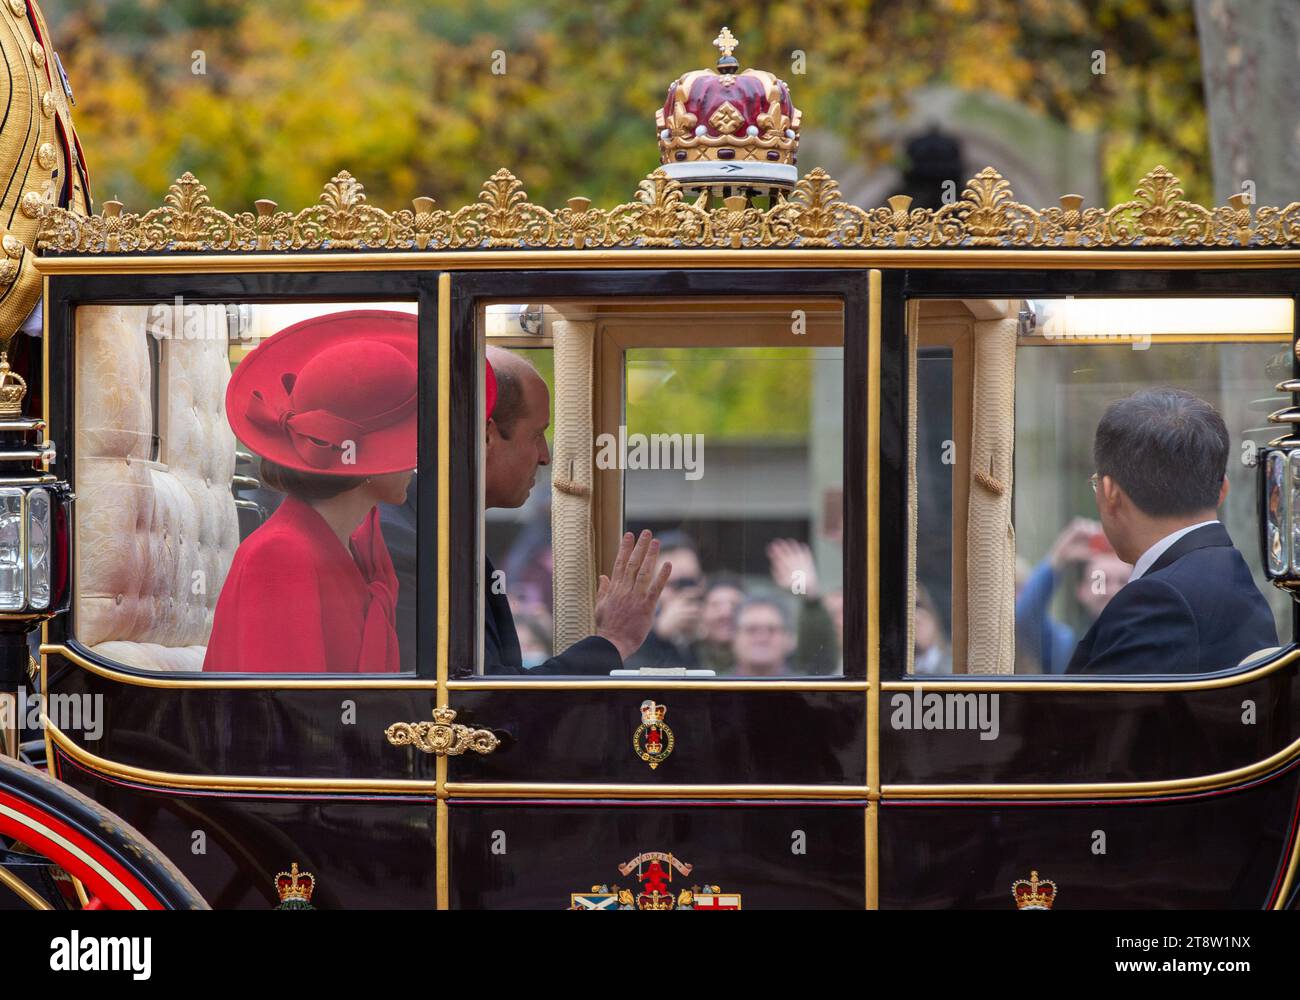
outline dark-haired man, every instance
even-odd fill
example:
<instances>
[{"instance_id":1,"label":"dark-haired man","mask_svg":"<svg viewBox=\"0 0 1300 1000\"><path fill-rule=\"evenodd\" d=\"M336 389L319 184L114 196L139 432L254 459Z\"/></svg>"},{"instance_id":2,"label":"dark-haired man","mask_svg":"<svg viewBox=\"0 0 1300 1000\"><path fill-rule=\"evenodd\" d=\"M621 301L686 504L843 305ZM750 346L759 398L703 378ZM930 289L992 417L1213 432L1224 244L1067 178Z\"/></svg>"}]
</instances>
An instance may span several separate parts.
<instances>
[{"instance_id":1,"label":"dark-haired man","mask_svg":"<svg viewBox=\"0 0 1300 1000\"><path fill-rule=\"evenodd\" d=\"M536 666L525 669L512 611L490 558L486 560L484 607L484 672L492 674L609 675L639 648L651 627L656 605L672 570L670 562L659 563L660 543L646 530L638 537L625 533L609 576L600 576L595 607L596 632ZM536 370L524 357L491 346L486 353L495 374L497 397L485 431L485 507L516 508L524 504L535 483L538 466L551 464L545 434L550 418L549 388ZM415 484L411 484L407 504L399 507L384 505L381 514L383 530L399 579L398 631L404 669L414 669L415 624Z\"/></svg>"},{"instance_id":2,"label":"dark-haired man","mask_svg":"<svg viewBox=\"0 0 1300 1000\"><path fill-rule=\"evenodd\" d=\"M1248 568L1216 514L1229 489L1225 472L1231 442L1223 419L1210 404L1182 390L1161 388L1144 390L1109 405L1098 426L1093 449L1097 472L1092 477L1102 528L1121 560L1134 566L1129 582L1120 588L1076 648L1066 672L1098 674L1191 673L1231 668L1250 655L1278 643L1273 617Z\"/></svg>"}]
</instances>

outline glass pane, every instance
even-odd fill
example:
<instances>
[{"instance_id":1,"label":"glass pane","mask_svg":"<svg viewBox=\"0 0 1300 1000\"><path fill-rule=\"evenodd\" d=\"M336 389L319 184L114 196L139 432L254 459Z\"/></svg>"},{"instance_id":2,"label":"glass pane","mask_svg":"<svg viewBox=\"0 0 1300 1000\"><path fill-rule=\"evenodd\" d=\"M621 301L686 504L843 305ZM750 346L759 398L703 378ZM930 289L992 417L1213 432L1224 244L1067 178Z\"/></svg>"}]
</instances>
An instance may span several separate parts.
<instances>
[{"instance_id":1,"label":"glass pane","mask_svg":"<svg viewBox=\"0 0 1300 1000\"><path fill-rule=\"evenodd\" d=\"M1269 452L1266 482L1267 554L1269 572L1279 575L1287 572L1290 565L1289 554L1290 548L1286 536L1288 528L1287 503L1294 510L1294 490L1295 480L1293 468L1288 481L1287 456L1282 452Z\"/></svg>"},{"instance_id":2,"label":"glass pane","mask_svg":"<svg viewBox=\"0 0 1300 1000\"><path fill-rule=\"evenodd\" d=\"M842 310L838 303L816 303L805 319L792 321L792 309L740 301L680 305L609 301L488 306L483 325L499 392L484 458L486 567L483 670L490 674L623 676L653 673L692 676L826 676L842 674L843 379ZM598 574L611 575L623 532L652 531L672 572L636 636L615 636L596 594Z\"/></svg>"},{"instance_id":3,"label":"glass pane","mask_svg":"<svg viewBox=\"0 0 1300 1000\"><path fill-rule=\"evenodd\" d=\"M1002 319L981 319L963 303L922 303L918 332L918 510L915 673L929 673L946 636L922 626L927 612L943 620L945 598L951 601L951 670L962 671L1097 675L1207 672L1235 667L1288 635L1289 598L1266 583L1258 545L1255 449L1279 433L1265 416L1282 404L1272 386L1289 373L1290 300L1148 300L1017 301ZM957 371L950 387L926 373L937 343L956 344ZM948 461L950 488L938 487L940 440L949 433L956 440ZM1014 399L1000 388L1014 369Z\"/></svg>"},{"instance_id":4,"label":"glass pane","mask_svg":"<svg viewBox=\"0 0 1300 1000\"><path fill-rule=\"evenodd\" d=\"M925 347L918 350L917 371L918 412L925 415L917 424L917 490L926 501L918 505L917 545L916 549L917 603L920 646L915 670L920 673L947 673L952 667L951 641L952 599L950 583L952 574L953 540L951 530L953 510L953 353L950 347Z\"/></svg>"},{"instance_id":5,"label":"glass pane","mask_svg":"<svg viewBox=\"0 0 1300 1000\"><path fill-rule=\"evenodd\" d=\"M79 496L76 526L77 585L74 631L80 641L104 657L138 668L166 671L310 673L395 673L415 667L415 550L414 483L418 375L414 303L185 304L179 301L148 305L88 305L77 308L76 489Z\"/></svg>"},{"instance_id":6,"label":"glass pane","mask_svg":"<svg viewBox=\"0 0 1300 1000\"><path fill-rule=\"evenodd\" d=\"M26 575L24 571L22 536L22 491L15 488L0 489L0 610L11 611L21 610L27 602Z\"/></svg>"},{"instance_id":7,"label":"glass pane","mask_svg":"<svg viewBox=\"0 0 1300 1000\"><path fill-rule=\"evenodd\" d=\"M27 495L27 529L29 604L34 609L43 609L49 606L51 594L51 578L50 549L52 518L50 492L45 489L33 489Z\"/></svg>"},{"instance_id":8,"label":"glass pane","mask_svg":"<svg viewBox=\"0 0 1300 1000\"><path fill-rule=\"evenodd\" d=\"M842 621L841 495L843 354L840 348L707 348L633 349L627 352L625 511L628 530L653 529L673 569L649 637L626 667L708 668L723 676L829 675L843 672L835 621ZM682 437L681 461L677 461L676 438Z\"/></svg>"}]
</instances>

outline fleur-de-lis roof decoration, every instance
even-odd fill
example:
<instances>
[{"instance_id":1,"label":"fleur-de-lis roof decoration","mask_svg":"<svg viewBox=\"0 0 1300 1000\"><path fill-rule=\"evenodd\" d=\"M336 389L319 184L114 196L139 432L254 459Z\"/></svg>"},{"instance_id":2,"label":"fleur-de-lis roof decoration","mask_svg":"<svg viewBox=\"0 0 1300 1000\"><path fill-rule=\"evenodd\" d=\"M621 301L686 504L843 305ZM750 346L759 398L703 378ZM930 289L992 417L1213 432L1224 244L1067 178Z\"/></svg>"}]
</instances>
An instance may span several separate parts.
<instances>
[{"instance_id":1,"label":"fleur-de-lis roof decoration","mask_svg":"<svg viewBox=\"0 0 1300 1000\"><path fill-rule=\"evenodd\" d=\"M501 169L484 182L476 201L459 208L442 208L430 197L414 198L411 208L390 212L370 204L360 181L345 172L330 180L317 203L297 211L283 211L271 200L258 200L251 211L228 213L213 207L205 187L190 173L174 183L163 206L137 215L118 202L105 202L103 213L89 217L50 207L43 212L37 246L42 254L331 252L373 250L433 252L508 248L522 250L621 248L744 249L952 250L986 248L1130 249L1162 247L1258 249L1300 247L1300 200L1282 207L1252 206L1244 195L1234 195L1225 206L1204 207L1185 200L1181 182L1165 167L1156 167L1139 182L1132 198L1110 208L1085 206L1080 195L1063 195L1056 206L1035 208L1016 200L1010 183L990 166L968 180L958 200L937 209L913 208L907 196L892 196L884 207L864 208L845 202L836 181L820 168L809 172L766 209L754 207L743 197L688 196L682 184L660 168L642 180L632 200L605 210L578 196L561 209L549 209L531 202L520 179Z\"/></svg>"}]
</instances>

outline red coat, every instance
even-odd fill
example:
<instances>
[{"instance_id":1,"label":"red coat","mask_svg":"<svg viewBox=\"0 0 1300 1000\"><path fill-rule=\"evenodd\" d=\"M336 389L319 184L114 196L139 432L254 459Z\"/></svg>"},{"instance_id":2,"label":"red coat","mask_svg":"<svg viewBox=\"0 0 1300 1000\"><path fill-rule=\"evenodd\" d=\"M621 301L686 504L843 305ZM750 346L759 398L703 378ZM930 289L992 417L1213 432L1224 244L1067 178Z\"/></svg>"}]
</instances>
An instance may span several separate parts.
<instances>
[{"instance_id":1,"label":"red coat","mask_svg":"<svg viewBox=\"0 0 1300 1000\"><path fill-rule=\"evenodd\" d=\"M287 496L275 513L239 546L217 604L213 627L204 662L203 671L241 672L332 673L397 672L401 667L395 621L398 581L381 533L378 508L374 508L352 536L349 554L327 523L308 503Z\"/></svg>"}]
</instances>

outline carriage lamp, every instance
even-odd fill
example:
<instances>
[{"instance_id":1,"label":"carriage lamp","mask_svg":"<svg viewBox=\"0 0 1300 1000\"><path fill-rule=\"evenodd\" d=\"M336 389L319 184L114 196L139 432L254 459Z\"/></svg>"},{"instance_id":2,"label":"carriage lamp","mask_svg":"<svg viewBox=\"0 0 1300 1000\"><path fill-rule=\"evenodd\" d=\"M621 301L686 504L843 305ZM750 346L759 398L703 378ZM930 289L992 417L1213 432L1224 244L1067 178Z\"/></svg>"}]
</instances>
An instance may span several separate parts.
<instances>
[{"instance_id":1,"label":"carriage lamp","mask_svg":"<svg viewBox=\"0 0 1300 1000\"><path fill-rule=\"evenodd\" d=\"M1270 413L1270 422L1290 425L1288 433L1272 441L1257 453L1261 561L1266 575L1276 586L1300 594L1300 406L1292 406ZM1300 380L1291 379L1279 383L1276 388L1280 392L1300 392Z\"/></svg>"},{"instance_id":2,"label":"carriage lamp","mask_svg":"<svg viewBox=\"0 0 1300 1000\"><path fill-rule=\"evenodd\" d=\"M21 730L12 708L17 691L27 682L30 659L28 636L37 624L68 608L69 507L73 498L69 486L47 471L55 456L53 447L45 438L46 423L42 419L23 416L26 381L9 367L7 353L9 338L0 338L0 709L9 709L0 728L0 755L16 756Z\"/></svg>"},{"instance_id":3,"label":"carriage lamp","mask_svg":"<svg viewBox=\"0 0 1300 1000\"><path fill-rule=\"evenodd\" d=\"M26 388L24 381L10 369L4 353L0 350L0 615L7 624L6 631L26 631L40 620L62 611L66 603L69 508L72 498L69 487L45 470L54 458L53 446L44 439L45 421L22 416L22 403Z\"/></svg>"},{"instance_id":4,"label":"carriage lamp","mask_svg":"<svg viewBox=\"0 0 1300 1000\"><path fill-rule=\"evenodd\" d=\"M56 519L61 526L66 524L66 513L62 508L65 491L54 486L0 487L0 612L42 615L51 612L55 590L54 542Z\"/></svg>"}]
</instances>

